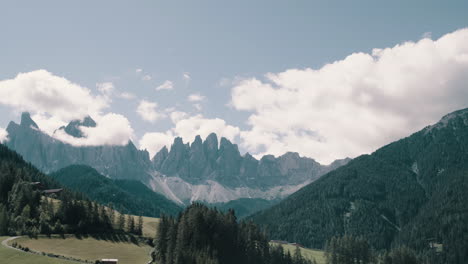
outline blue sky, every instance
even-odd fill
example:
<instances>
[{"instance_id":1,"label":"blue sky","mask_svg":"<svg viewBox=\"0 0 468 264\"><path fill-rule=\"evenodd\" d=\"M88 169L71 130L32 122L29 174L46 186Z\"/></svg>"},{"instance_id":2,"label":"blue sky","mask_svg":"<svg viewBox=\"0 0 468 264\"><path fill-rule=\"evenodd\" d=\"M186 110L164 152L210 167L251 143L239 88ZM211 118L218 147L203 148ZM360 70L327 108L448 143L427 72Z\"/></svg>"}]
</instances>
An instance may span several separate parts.
<instances>
[{"instance_id":1,"label":"blue sky","mask_svg":"<svg viewBox=\"0 0 468 264\"><path fill-rule=\"evenodd\" d=\"M295 137L285 136L286 132L278 132L270 125L257 126L267 121L258 117L267 116L270 110L260 109L234 101L233 92L243 81L255 78L263 85L268 82L267 73L279 74L291 69L320 69L326 64L343 60L353 53L362 52L371 55L374 48L391 48L408 41L418 42L425 36L435 41L445 35L468 26L468 1L53 1L10 1L0 3L0 31L2 35L0 43L0 80L14 79L18 74L44 69L55 76L59 76L90 90L95 98L99 93L96 83L112 83L113 93L102 113L117 113L127 118L132 129L132 138L137 144L146 133L164 133L166 137L146 141L157 149L172 136L185 135L183 140L192 140L189 127L183 133L173 130L176 125L170 118L171 112L185 112L185 118L198 116L196 127L216 118L235 129L226 129L214 126L240 144L241 150L259 154L271 153L277 155L285 151L295 151L325 162L370 151L383 144L424 127L423 122L434 122L447 111L466 106L462 102L448 103L451 97L424 111L426 115L413 125L407 125L415 119L398 120L408 114L393 101L394 112L383 111L381 115L388 116L388 126L405 126L388 134L354 146L349 145L341 151L336 145L346 145L346 142L335 142L332 147L325 144L315 152L304 151L297 142L308 140L324 143L333 141L325 132L332 128L297 127L294 123L289 129L296 130ZM0 127L5 128L10 120L18 120L22 110L49 112L50 110L14 105L3 102L0 106ZM142 100L157 104L155 110L159 117L150 122L144 120L136 111ZM447 88L447 95L458 97L466 93L458 88ZM376 122L370 129L378 134L389 129ZM167 80L174 86L171 90L155 90ZM187 97L194 94L202 95L204 99L198 102L190 102ZM296 122L319 123L310 116ZM275 83L275 88L288 90L291 85ZM134 94L133 100L121 98L122 93ZM447 74L455 82L459 81L452 72ZM251 82L248 91L258 89ZM464 38L454 45L464 43ZM465 71L464 64L458 70ZM289 111L284 105L282 112ZM332 153L323 153L332 148Z\"/></svg>"}]
</instances>

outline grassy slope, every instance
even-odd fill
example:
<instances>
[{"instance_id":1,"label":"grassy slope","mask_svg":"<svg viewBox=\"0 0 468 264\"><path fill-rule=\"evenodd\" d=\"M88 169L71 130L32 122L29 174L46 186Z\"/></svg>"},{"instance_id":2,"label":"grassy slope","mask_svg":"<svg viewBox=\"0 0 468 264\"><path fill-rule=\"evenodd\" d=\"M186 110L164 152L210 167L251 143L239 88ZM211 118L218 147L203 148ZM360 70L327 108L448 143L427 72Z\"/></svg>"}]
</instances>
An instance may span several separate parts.
<instances>
[{"instance_id":1,"label":"grassy slope","mask_svg":"<svg viewBox=\"0 0 468 264\"><path fill-rule=\"evenodd\" d=\"M317 250L305 248L300 248L302 256L310 260L314 259L316 260L318 264L325 264L325 259L324 252L320 250ZM292 245L283 245L285 244L281 245L284 249L286 253L286 249L287 250L291 253L292 256L294 254L296 247ZM272 243L270 244L277 245L276 243Z\"/></svg>"},{"instance_id":2,"label":"grassy slope","mask_svg":"<svg viewBox=\"0 0 468 264\"><path fill-rule=\"evenodd\" d=\"M157 225L159 222L159 218L145 217L143 217L143 236L146 237L151 238L155 238L157 230Z\"/></svg>"},{"instance_id":3,"label":"grassy slope","mask_svg":"<svg viewBox=\"0 0 468 264\"><path fill-rule=\"evenodd\" d=\"M37 239L31 239L27 237L22 237L15 240L17 243L36 251L51 253L92 261L104 258L115 258L119 259L119 264L140 264L147 263L149 259L149 254L152 248L143 244L138 245L126 242L115 242L104 240L98 240L90 237L80 239L73 237L69 237L65 239L57 237L48 238L44 237L40 237ZM66 264L70 262L62 262Z\"/></svg>"},{"instance_id":4,"label":"grassy slope","mask_svg":"<svg viewBox=\"0 0 468 264\"><path fill-rule=\"evenodd\" d=\"M0 264L68 264L77 263L74 262L41 256L27 253L3 247L4 246L0 245ZM0 242L8 238L9 237L0 237Z\"/></svg>"},{"instance_id":5,"label":"grassy slope","mask_svg":"<svg viewBox=\"0 0 468 264\"><path fill-rule=\"evenodd\" d=\"M162 195L154 192L141 182L132 180L116 180L110 179L102 175L93 168L83 165L71 165L49 175L65 186L74 191L82 193L92 200L104 205L108 205L112 203L114 208L118 211L127 214L141 215L153 217L158 217L162 214L176 215L181 209L177 204L167 199Z\"/></svg>"},{"instance_id":6,"label":"grassy slope","mask_svg":"<svg viewBox=\"0 0 468 264\"><path fill-rule=\"evenodd\" d=\"M144 237L153 238L155 237L157 228L157 224L159 223L159 218L149 217L143 217L143 235ZM60 200L55 199L51 198L46 198L54 204L55 211L59 206ZM115 220L116 222L120 213L116 211L115 212ZM138 216L134 216L136 222L137 220L138 222ZM106 209L110 210L109 208Z\"/></svg>"}]
</instances>

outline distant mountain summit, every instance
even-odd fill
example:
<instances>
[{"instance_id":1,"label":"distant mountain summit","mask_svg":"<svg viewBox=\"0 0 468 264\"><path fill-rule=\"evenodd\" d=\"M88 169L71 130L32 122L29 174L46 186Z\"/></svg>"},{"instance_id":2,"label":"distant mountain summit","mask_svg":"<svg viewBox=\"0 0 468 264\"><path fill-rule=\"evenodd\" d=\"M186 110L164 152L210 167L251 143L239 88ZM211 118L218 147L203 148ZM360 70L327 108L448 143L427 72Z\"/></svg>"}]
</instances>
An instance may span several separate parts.
<instances>
[{"instance_id":1,"label":"distant mountain summit","mask_svg":"<svg viewBox=\"0 0 468 264\"><path fill-rule=\"evenodd\" d=\"M60 130L64 130L67 134L77 138L81 138L85 136L80 128L81 127L96 127L96 123L89 115L82 120L75 120L70 122L67 126L63 126L58 129Z\"/></svg>"},{"instance_id":2,"label":"distant mountain summit","mask_svg":"<svg viewBox=\"0 0 468 264\"><path fill-rule=\"evenodd\" d=\"M192 143L184 143L181 138L175 138L170 149L163 147L151 160L147 151L137 149L130 140L126 146L72 146L43 133L27 112L23 113L20 125L11 121L7 129L10 138L6 145L21 154L27 160L45 172L49 173L74 164L88 165L109 178L139 180L155 191L178 203L189 203L193 201L203 201L211 203L220 203L245 198L258 198L268 200L283 198L330 171L348 162L349 159L337 161L328 166L322 165L310 158L300 157L298 153L287 153L277 158L271 155L264 156L259 161L249 154L241 155L237 145L224 138L218 139L217 134L210 134L204 141L197 135ZM74 120L66 126L57 128L76 138L84 137L81 127L96 127L96 123L90 116L80 120Z\"/></svg>"},{"instance_id":3,"label":"distant mountain summit","mask_svg":"<svg viewBox=\"0 0 468 264\"><path fill-rule=\"evenodd\" d=\"M191 144L184 144L181 138L175 138L170 151L165 146L155 155L152 161L156 171L168 176L176 176L191 184L199 184L209 180L214 181L228 187L257 187L261 189L267 189L276 186L297 185L309 181L313 181L325 173L347 163L349 159L337 161L329 166L323 166L311 158L300 157L298 153L289 152L277 158L271 155L267 155L258 160L249 154L241 155L237 145L222 137L218 146L217 134L211 133L204 142L198 135Z\"/></svg>"}]
</instances>

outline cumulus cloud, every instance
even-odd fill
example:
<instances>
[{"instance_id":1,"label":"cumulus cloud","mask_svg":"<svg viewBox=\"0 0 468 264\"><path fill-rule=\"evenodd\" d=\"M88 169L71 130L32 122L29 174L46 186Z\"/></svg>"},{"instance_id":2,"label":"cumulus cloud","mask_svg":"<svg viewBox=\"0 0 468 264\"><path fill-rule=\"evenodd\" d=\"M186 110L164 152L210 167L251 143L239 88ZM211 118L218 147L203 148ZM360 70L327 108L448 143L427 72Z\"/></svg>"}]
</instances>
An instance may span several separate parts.
<instances>
[{"instance_id":1,"label":"cumulus cloud","mask_svg":"<svg viewBox=\"0 0 468 264\"><path fill-rule=\"evenodd\" d=\"M206 138L212 131L221 137L225 137L234 142L240 133L240 129L237 127L229 125L222 119L218 118L206 118L201 115L189 116L185 113L179 112L176 114L171 114L171 118L175 125L172 129L162 133L146 133L139 142L141 148L147 149L151 157L164 146L170 147L173 141L174 137L181 137L185 142L189 142L193 141L196 135L200 135L202 138Z\"/></svg>"},{"instance_id":2,"label":"cumulus cloud","mask_svg":"<svg viewBox=\"0 0 468 264\"><path fill-rule=\"evenodd\" d=\"M97 83L96 86L101 93L105 95L110 96L113 92L115 89L115 87L113 83L111 82L104 82L102 83Z\"/></svg>"},{"instance_id":3,"label":"cumulus cloud","mask_svg":"<svg viewBox=\"0 0 468 264\"><path fill-rule=\"evenodd\" d=\"M152 79L152 76L150 75L144 75L142 78L143 81L148 81Z\"/></svg>"},{"instance_id":4,"label":"cumulus cloud","mask_svg":"<svg viewBox=\"0 0 468 264\"><path fill-rule=\"evenodd\" d=\"M165 82L157 87L156 88L157 91L164 90L172 90L174 87L174 85L172 81L166 80Z\"/></svg>"},{"instance_id":5,"label":"cumulus cloud","mask_svg":"<svg viewBox=\"0 0 468 264\"><path fill-rule=\"evenodd\" d=\"M188 115L188 114L184 112L180 111L173 111L175 112L171 112L170 115L171 121L175 124L179 121L189 116Z\"/></svg>"},{"instance_id":6,"label":"cumulus cloud","mask_svg":"<svg viewBox=\"0 0 468 264\"><path fill-rule=\"evenodd\" d=\"M0 81L0 103L14 108L20 111L26 111L42 113L47 113L63 120L79 119L84 117L89 114L94 115L99 113L104 109L108 107L108 102L105 97L92 95L90 90L77 84L73 83L66 79L55 75L45 70L37 70L26 73L19 73L15 78Z\"/></svg>"},{"instance_id":7,"label":"cumulus cloud","mask_svg":"<svg viewBox=\"0 0 468 264\"><path fill-rule=\"evenodd\" d=\"M134 71L137 73L141 73L143 70L144 69L138 68Z\"/></svg>"},{"instance_id":8,"label":"cumulus cloud","mask_svg":"<svg viewBox=\"0 0 468 264\"><path fill-rule=\"evenodd\" d=\"M146 121L150 122L154 122L165 117L165 115L157 112L157 103L144 100L141 100L138 106L136 111L141 118Z\"/></svg>"},{"instance_id":9,"label":"cumulus cloud","mask_svg":"<svg viewBox=\"0 0 468 264\"><path fill-rule=\"evenodd\" d=\"M123 92L119 94L118 97L123 99L130 100L134 99L137 97L133 94L128 92Z\"/></svg>"},{"instance_id":10,"label":"cumulus cloud","mask_svg":"<svg viewBox=\"0 0 468 264\"><path fill-rule=\"evenodd\" d=\"M187 98L188 101L193 102L199 102L204 100L205 98L206 97L198 93L194 93L194 94L189 95Z\"/></svg>"},{"instance_id":11,"label":"cumulus cloud","mask_svg":"<svg viewBox=\"0 0 468 264\"><path fill-rule=\"evenodd\" d=\"M8 136L8 134L6 130L4 128L0 127L0 143L2 143L6 141Z\"/></svg>"},{"instance_id":12,"label":"cumulus cloud","mask_svg":"<svg viewBox=\"0 0 468 264\"><path fill-rule=\"evenodd\" d=\"M139 142L140 148L145 149L147 150L150 156L150 158L153 158L155 154L159 151L165 146L169 148L174 139L174 135L169 131L165 133L156 132L152 133L145 133Z\"/></svg>"},{"instance_id":13,"label":"cumulus cloud","mask_svg":"<svg viewBox=\"0 0 468 264\"><path fill-rule=\"evenodd\" d=\"M102 95L93 95L89 89L71 82L65 78L57 76L45 70L38 70L30 72L17 74L16 78L0 81L0 104L6 105L12 108L16 112L26 111L30 112L40 129L51 136L70 144L84 146L104 144L116 144L121 145L126 144L133 134L133 131L128 120L123 116L111 113L103 114L103 110L108 108L109 99L106 93L112 93L114 87L109 83L105 83L97 85ZM65 134L57 129L62 126L73 120L78 120L82 119L88 115L95 119L97 124L96 128L82 128L86 138L77 139Z\"/></svg>"},{"instance_id":14,"label":"cumulus cloud","mask_svg":"<svg viewBox=\"0 0 468 264\"><path fill-rule=\"evenodd\" d=\"M251 153L280 155L287 151L296 151L326 164L337 158L354 157L363 153L368 153L383 145L407 135L437 121L444 114L467 106L468 98L468 29L462 29L435 40L425 38L417 42L408 42L389 48L373 50L372 54L354 53L341 60L326 65L318 69L291 69L283 72L266 74L264 79L253 78L241 80L231 91L231 104L235 109L251 112L248 121L249 128L241 133L242 146Z\"/></svg>"}]
</instances>

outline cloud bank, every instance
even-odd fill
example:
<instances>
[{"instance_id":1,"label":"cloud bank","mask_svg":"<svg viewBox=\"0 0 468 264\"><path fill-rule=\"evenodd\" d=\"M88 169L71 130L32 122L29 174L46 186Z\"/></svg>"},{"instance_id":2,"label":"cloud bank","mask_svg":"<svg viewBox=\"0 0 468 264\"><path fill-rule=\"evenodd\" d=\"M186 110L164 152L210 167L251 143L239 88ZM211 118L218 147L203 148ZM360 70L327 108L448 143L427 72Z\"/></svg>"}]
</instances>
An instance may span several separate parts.
<instances>
[{"instance_id":1,"label":"cloud bank","mask_svg":"<svg viewBox=\"0 0 468 264\"><path fill-rule=\"evenodd\" d=\"M164 90L172 90L174 87L174 85L172 81L168 80L167 79L164 83L157 87L156 88L157 91Z\"/></svg>"},{"instance_id":2,"label":"cloud bank","mask_svg":"<svg viewBox=\"0 0 468 264\"><path fill-rule=\"evenodd\" d=\"M354 53L341 60L325 65L319 69L290 69L283 72L266 74L264 79L252 78L241 80L231 91L231 105L238 110L251 112L248 121L249 129L241 132L241 146L251 153L280 155L287 151L296 151L326 164L337 158L354 157L363 153L368 153L383 145L407 135L422 128L426 125L435 122L443 115L454 110L466 107L468 103L468 29L462 29L446 35L435 41L425 38L417 42L406 42L391 48L373 49L372 54L362 53Z\"/></svg>"},{"instance_id":3,"label":"cloud bank","mask_svg":"<svg viewBox=\"0 0 468 264\"><path fill-rule=\"evenodd\" d=\"M165 117L165 115L157 112L157 103L144 100L141 100L138 106L136 111L141 118L146 121L153 123L160 119Z\"/></svg>"},{"instance_id":4,"label":"cloud bank","mask_svg":"<svg viewBox=\"0 0 468 264\"><path fill-rule=\"evenodd\" d=\"M105 145L125 145L133 134L133 130L128 119L121 115L113 113L102 113L109 106L110 96L114 89L113 83L100 83L96 85L102 95L93 95L91 91L62 77L57 76L45 70L38 70L19 74L14 78L0 81L0 104L8 106L17 112L29 111L41 130L53 137L76 146ZM91 116L98 125L94 128L81 128L86 137L78 139L72 137L57 129L73 120L81 120L87 116Z\"/></svg>"},{"instance_id":5,"label":"cloud bank","mask_svg":"<svg viewBox=\"0 0 468 264\"><path fill-rule=\"evenodd\" d=\"M91 91L62 77L57 76L45 70L37 70L26 73L20 73L14 78L0 81L0 103L11 107L20 111L28 111L42 113L46 112L55 117L64 120L80 119L90 114L93 115L98 114L104 109L108 107L108 103L104 97L92 95Z\"/></svg>"},{"instance_id":6,"label":"cloud bank","mask_svg":"<svg viewBox=\"0 0 468 264\"><path fill-rule=\"evenodd\" d=\"M0 143L2 143L6 141L8 136L8 134L6 130L4 128L0 127Z\"/></svg>"}]
</instances>

